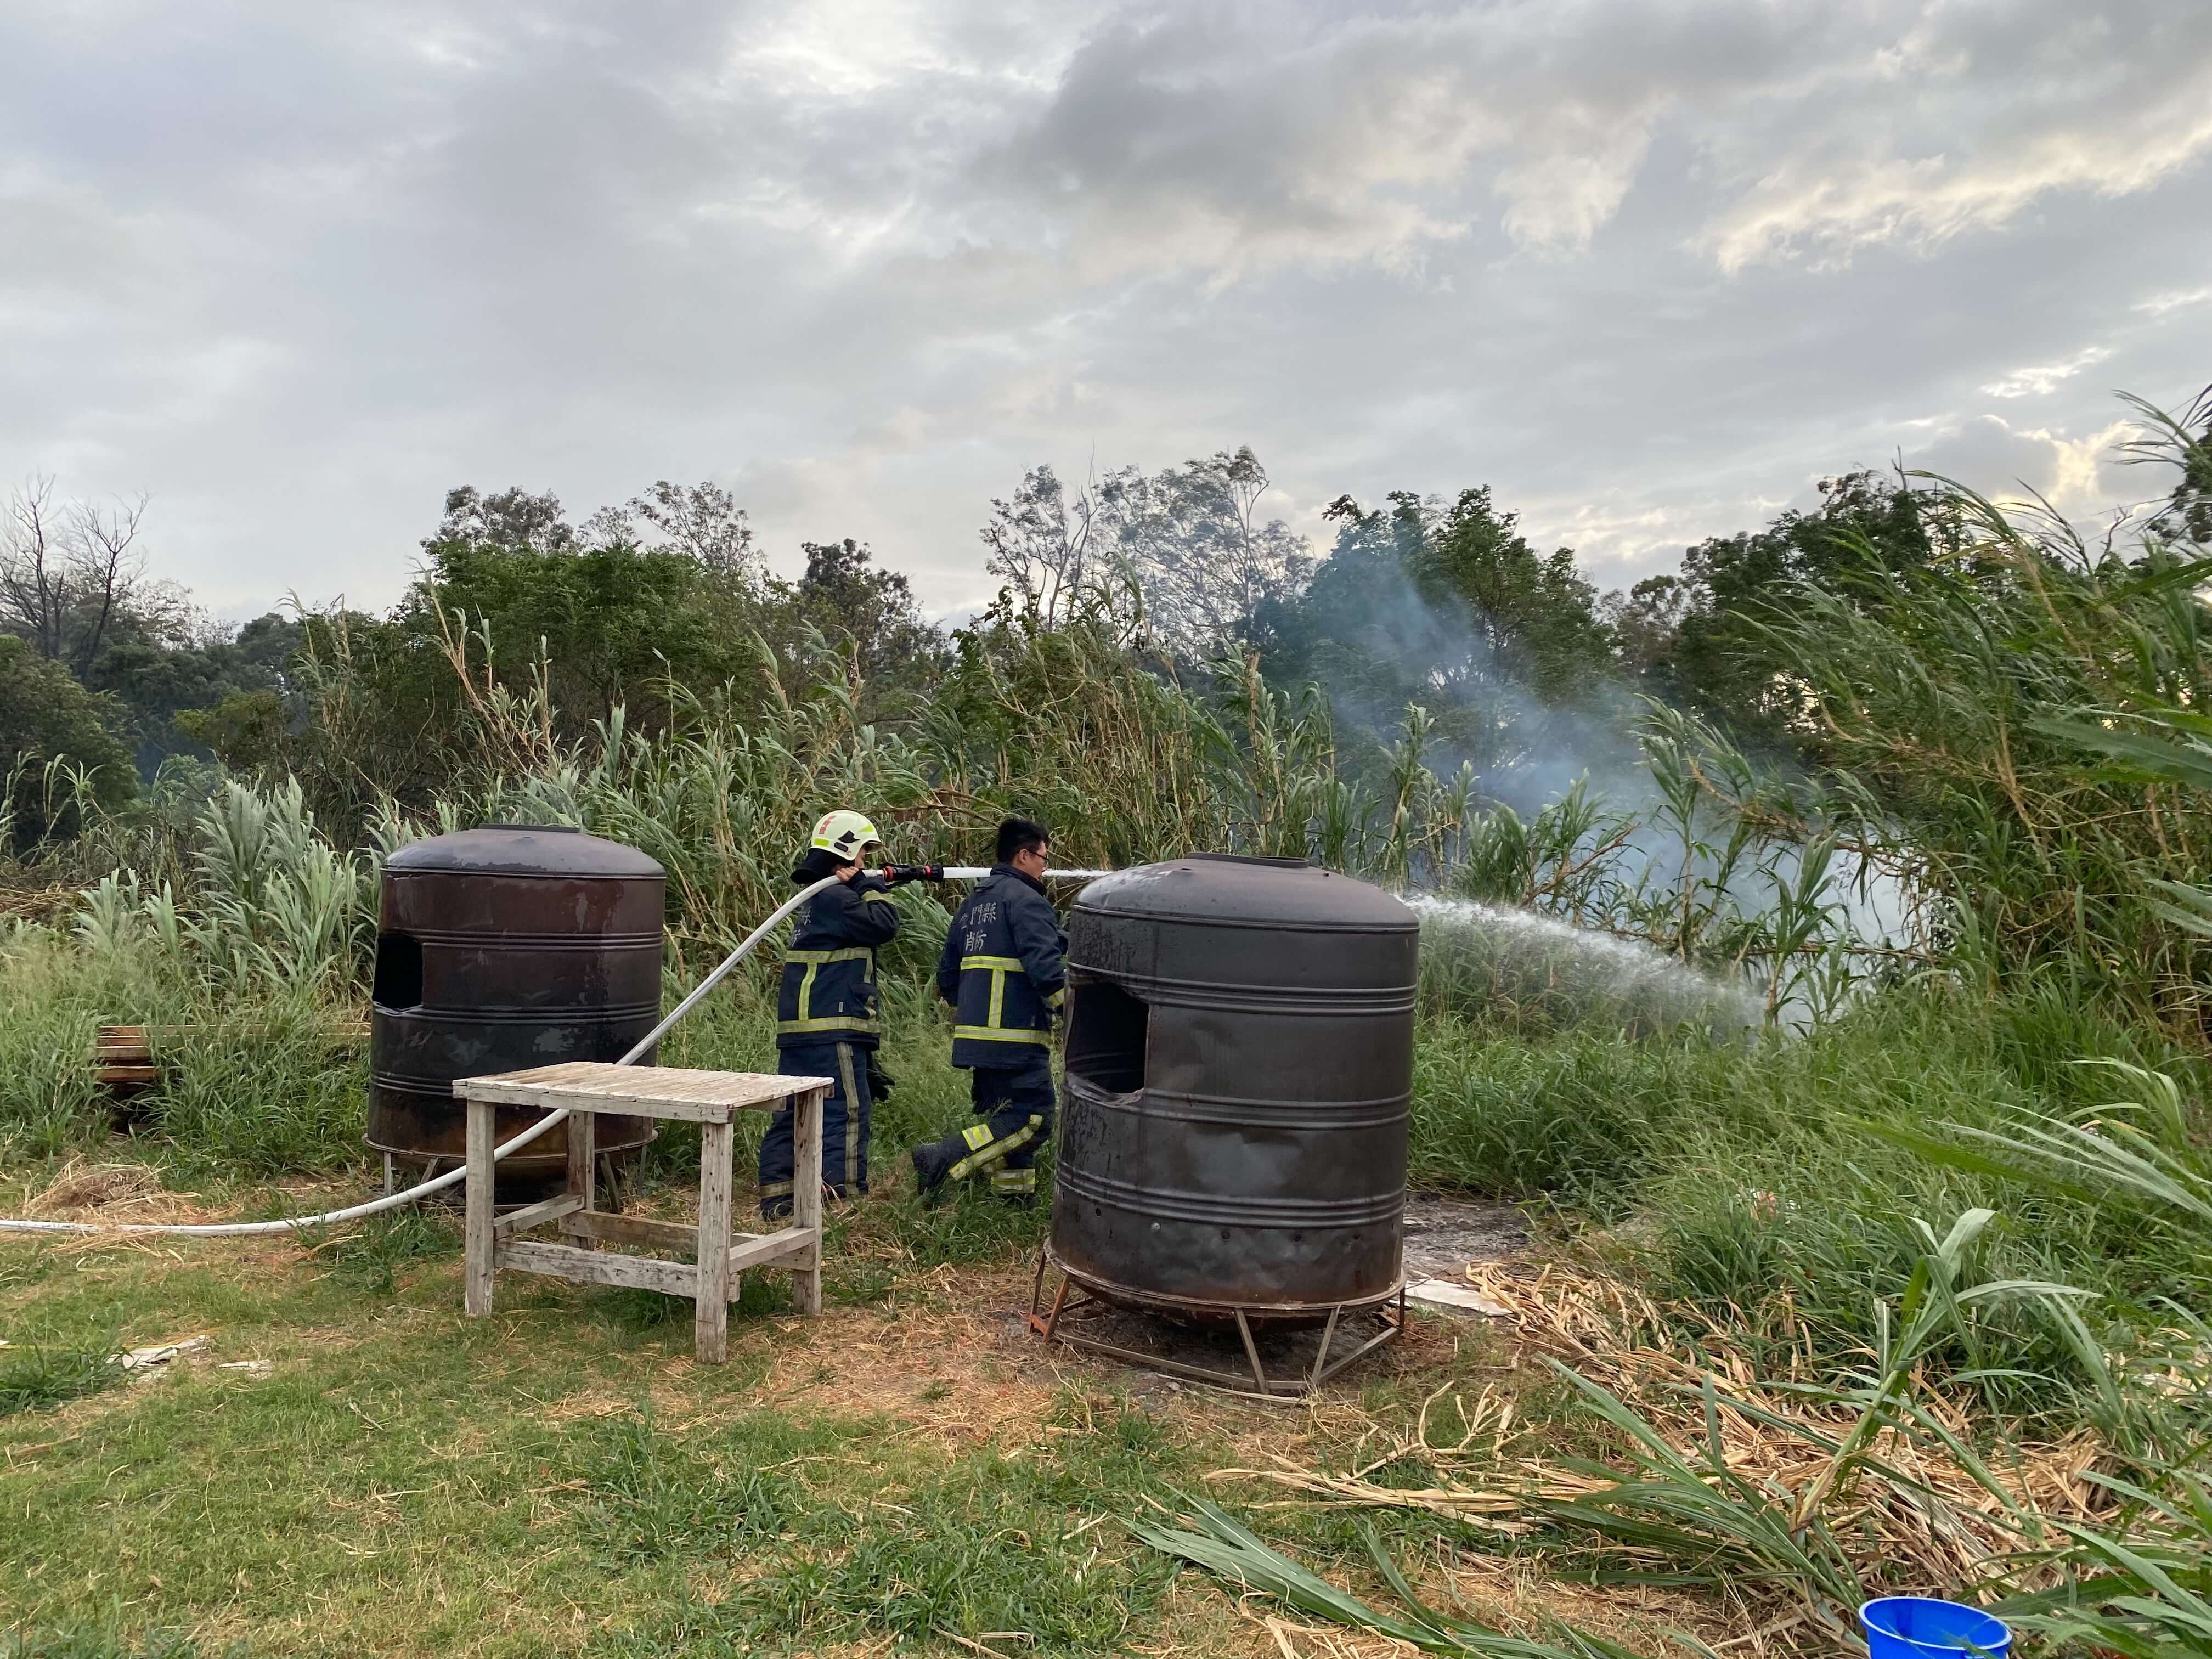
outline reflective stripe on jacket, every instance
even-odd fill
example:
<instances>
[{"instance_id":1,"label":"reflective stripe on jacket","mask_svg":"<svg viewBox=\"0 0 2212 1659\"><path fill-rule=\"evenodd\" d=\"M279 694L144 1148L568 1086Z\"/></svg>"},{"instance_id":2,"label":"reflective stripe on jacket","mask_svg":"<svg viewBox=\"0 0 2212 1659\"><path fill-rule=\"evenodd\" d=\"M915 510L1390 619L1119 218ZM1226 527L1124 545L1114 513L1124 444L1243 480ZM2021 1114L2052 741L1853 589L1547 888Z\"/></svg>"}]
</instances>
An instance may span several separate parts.
<instances>
[{"instance_id":1,"label":"reflective stripe on jacket","mask_svg":"<svg viewBox=\"0 0 2212 1659\"><path fill-rule=\"evenodd\" d=\"M1052 1023L1064 999L1064 960L1067 942L1042 885L1001 864L971 893L952 921L936 976L939 995L956 1007L952 1064L969 1070L1020 1067L1049 1047Z\"/></svg>"},{"instance_id":2,"label":"reflective stripe on jacket","mask_svg":"<svg viewBox=\"0 0 2212 1659\"><path fill-rule=\"evenodd\" d=\"M875 946L890 939L897 931L898 912L880 878L863 875L816 895L802 910L800 924L785 956L779 994L777 1040L779 1048L830 1040L845 1040L872 1048L880 1043L880 1025L877 1012Z\"/></svg>"}]
</instances>

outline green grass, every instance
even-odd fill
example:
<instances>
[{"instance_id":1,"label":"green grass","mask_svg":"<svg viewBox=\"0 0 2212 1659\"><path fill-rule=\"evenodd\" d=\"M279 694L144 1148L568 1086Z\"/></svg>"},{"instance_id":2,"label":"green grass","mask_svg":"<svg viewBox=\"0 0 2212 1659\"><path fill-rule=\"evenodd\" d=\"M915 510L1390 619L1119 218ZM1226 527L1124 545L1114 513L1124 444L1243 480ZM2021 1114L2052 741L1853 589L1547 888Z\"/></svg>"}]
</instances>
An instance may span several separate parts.
<instances>
[{"instance_id":1,"label":"green grass","mask_svg":"<svg viewBox=\"0 0 2212 1659\"><path fill-rule=\"evenodd\" d=\"M866 1423L798 1431L784 1419L750 1418L720 1431L706 1449L674 1453L652 1444L649 1428L633 1420L616 1430L622 1449L617 1483L642 1488L617 1511L621 1540L691 1559L702 1550L736 1549L749 1569L742 1594L719 1602L692 1601L636 1628L613 1652L750 1651L759 1645L864 1639L886 1633L920 1644L941 1632L1027 1632L1042 1651L1110 1651L1156 1604L1169 1576L1164 1564L1129 1550L1120 1529L1100 1522L1159 1486L1154 1469L1164 1451L1160 1433L1141 1415L1125 1413L1077 1431L1056 1455L1013 1459L994 1449L919 1468L866 1455L882 1426ZM764 1455L799 1462L811 1446L818 1461L872 1467L883 1485L830 1503L788 1478L759 1473ZM750 1471L738 1480L712 1461L718 1455Z\"/></svg>"},{"instance_id":2,"label":"green grass","mask_svg":"<svg viewBox=\"0 0 2212 1659\"><path fill-rule=\"evenodd\" d=\"M98 1024L131 1020L122 1009L161 1007L184 988L167 983L138 957L93 958L58 943L43 943L0 951L0 1006L9 1012L0 1021L0 1153L8 1163L60 1154L107 1126L88 1063Z\"/></svg>"},{"instance_id":3,"label":"green grass","mask_svg":"<svg viewBox=\"0 0 2212 1659\"><path fill-rule=\"evenodd\" d=\"M60 1348L35 1346L0 1352L0 1418L50 1409L68 1401L102 1391L122 1380L125 1373L113 1362L113 1350L103 1348Z\"/></svg>"},{"instance_id":4,"label":"green grass","mask_svg":"<svg viewBox=\"0 0 2212 1659\"><path fill-rule=\"evenodd\" d=\"M2094 1321L2122 1340L2131 1323L2156 1324L2155 1297L2203 1298L2208 1263L2148 1214L2117 1212L1989 1175L1943 1168L1867 1132L1869 1123L1919 1128L1949 1121L1997 1129L2037 1114L2077 1114L2113 1097L2110 1071L2069 1062L2104 1056L2163 1066L2180 1081L2202 1125L2204 1061L2053 985L1992 1003L1936 991L1902 990L1876 998L1807 1036L1744 1046L1680 1037L1632 1042L1571 1031L1541 1042L1503 1038L1473 1022L1433 1022L1424 1028L1417 1066L1413 1166L1417 1182L1547 1200L1603 1229L1593 1248L1656 1293L1736 1321L1779 1346L1806 1344L1839 1364L1875 1338L1876 1300L1908 1278L1923 1247L1912 1221L1988 1205L2002 1218L1980 1246L1987 1272L2076 1285L2099 1297ZM2063 1333L2033 1309L1986 1313L1991 1349L2048 1379L2080 1379ZM2012 1406L2057 1404L2039 1383ZM1966 1350L1954 1346L1937 1362L1967 1364Z\"/></svg>"},{"instance_id":5,"label":"green grass","mask_svg":"<svg viewBox=\"0 0 2212 1659\"><path fill-rule=\"evenodd\" d=\"M1607 1033L1569 1032L1537 1042L1504 1036L1474 1020L1441 1018L1424 1024L1417 1049L1410 1175L1416 1185L1592 1206L1617 1204L1647 1183L1680 1141L1686 1121L1722 1100L1734 1111L1736 1092L1730 1084L1750 1070L1744 1053L1686 1036L1636 1043Z\"/></svg>"},{"instance_id":6,"label":"green grass","mask_svg":"<svg viewBox=\"0 0 2212 1659\"><path fill-rule=\"evenodd\" d=\"M374 1296L395 1292L406 1269L417 1264L459 1257L463 1243L459 1224L450 1207L417 1206L383 1212L324 1238L304 1236L308 1248L342 1279Z\"/></svg>"},{"instance_id":7,"label":"green grass","mask_svg":"<svg viewBox=\"0 0 2212 1659\"><path fill-rule=\"evenodd\" d=\"M88 951L47 940L0 951L0 1164L11 1169L103 1142L114 1120L93 1078L90 1059L99 1024L125 1024L182 1030L155 1043L155 1058L168 1074L166 1086L138 1100L163 1157L182 1182L233 1182L274 1175L335 1171L360 1162L367 1060L365 1045L333 1040L333 1008L306 994L225 995L153 950Z\"/></svg>"},{"instance_id":8,"label":"green grass","mask_svg":"<svg viewBox=\"0 0 2212 1659\"><path fill-rule=\"evenodd\" d=\"M135 1638L123 1637L97 1623L35 1633L0 1633L0 1659L213 1659L219 1652L224 1659L246 1659L249 1650L244 1643L217 1650L208 1649L179 1632L151 1632Z\"/></svg>"},{"instance_id":9,"label":"green grass","mask_svg":"<svg viewBox=\"0 0 2212 1659\"><path fill-rule=\"evenodd\" d=\"M722 1428L710 1439L673 1434L654 1424L649 1402L634 1413L603 1419L572 1439L570 1466L589 1493L575 1511L580 1530L598 1561L617 1568L642 1562L730 1558L777 1539L814 1507L806 1490L782 1470L798 1458L843 1443L836 1430L802 1431L775 1413L754 1413Z\"/></svg>"},{"instance_id":10,"label":"green grass","mask_svg":"<svg viewBox=\"0 0 2212 1659\"><path fill-rule=\"evenodd\" d=\"M256 1651L340 1651L345 1631L385 1651L572 1652L579 1611L595 1652L657 1652L712 1629L761 1646L897 1632L1030 1630L1042 1651L1104 1651L1156 1599L1167 1575L1113 1529L1075 1529L1157 1483L1156 1464L1188 1479L1179 1445L1141 1415L1071 1402L1033 1444L961 1446L927 1432L933 1401L900 1422L759 1399L782 1336L775 1317L738 1317L728 1367L690 1366L689 1317L663 1325L601 1316L611 1297L503 1279L497 1318L461 1320L452 1262L370 1243L361 1257L392 1264L393 1279L339 1267L328 1249L240 1267L233 1250L198 1245L183 1266L124 1252L91 1254L66 1285L11 1300L0 1315L56 1352L104 1352L108 1331L128 1341L211 1328L220 1358L269 1358L270 1376L182 1365L58 1430L49 1415L0 1423L0 1532L13 1540L8 1609L27 1651L74 1651L57 1632L96 1628L111 1602L134 1609L133 1630L184 1629L216 1644L250 1632Z\"/></svg>"}]
</instances>

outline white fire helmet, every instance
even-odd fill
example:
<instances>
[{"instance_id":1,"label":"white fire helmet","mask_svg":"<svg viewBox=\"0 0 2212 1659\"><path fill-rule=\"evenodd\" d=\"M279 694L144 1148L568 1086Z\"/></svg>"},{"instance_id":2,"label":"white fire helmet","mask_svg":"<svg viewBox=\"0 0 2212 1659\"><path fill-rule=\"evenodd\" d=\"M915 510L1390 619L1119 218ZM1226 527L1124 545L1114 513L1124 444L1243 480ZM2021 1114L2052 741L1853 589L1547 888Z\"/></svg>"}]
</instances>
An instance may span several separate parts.
<instances>
[{"instance_id":1,"label":"white fire helmet","mask_svg":"<svg viewBox=\"0 0 2212 1659\"><path fill-rule=\"evenodd\" d=\"M830 851L842 862L859 861L867 846L881 845L881 837L871 820L856 811L841 809L827 812L814 827L811 845L814 848Z\"/></svg>"}]
</instances>

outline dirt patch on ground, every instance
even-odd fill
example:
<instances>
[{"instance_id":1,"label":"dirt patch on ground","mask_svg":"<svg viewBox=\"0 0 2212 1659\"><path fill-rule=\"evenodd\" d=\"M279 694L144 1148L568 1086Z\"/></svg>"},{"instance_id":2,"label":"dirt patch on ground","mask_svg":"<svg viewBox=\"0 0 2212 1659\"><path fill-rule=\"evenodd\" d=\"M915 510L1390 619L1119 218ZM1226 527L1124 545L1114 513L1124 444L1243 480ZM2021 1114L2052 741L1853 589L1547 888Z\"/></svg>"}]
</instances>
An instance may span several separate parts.
<instances>
[{"instance_id":1,"label":"dirt patch on ground","mask_svg":"<svg viewBox=\"0 0 2212 1659\"><path fill-rule=\"evenodd\" d=\"M903 1286L894 1306L832 1309L817 1319L785 1315L732 1322L732 1369L766 1356L765 1375L744 1393L753 1403L788 1413L891 1419L891 1433L935 1441L954 1453L991 1443L1006 1449L1044 1437L1071 1401L1120 1398L1206 1432L1263 1440L1277 1451L1318 1437L1356 1437L1369 1421L1356 1403L1363 1389L1378 1378L1418 1377L1456 1363L1471 1335L1459 1325L1415 1315L1403 1334L1340 1374L1308 1402L1266 1402L1045 1341L1028 1328L1031 1276L1018 1265L938 1270ZM661 1420L678 1427L722 1419L731 1396L702 1397L717 1368L698 1368L687 1358L674 1358L652 1390ZM1182 1330L1115 1310L1138 1337L1177 1345L1197 1363L1231 1370L1246 1363L1236 1331ZM637 1389L589 1389L553 1407L556 1419L596 1416L634 1404ZM1319 1333L1309 1331L1267 1334L1261 1352L1286 1374L1304 1353L1308 1367ZM1340 1354L1351 1346L1348 1322L1336 1338Z\"/></svg>"},{"instance_id":2,"label":"dirt patch on ground","mask_svg":"<svg viewBox=\"0 0 2212 1659\"><path fill-rule=\"evenodd\" d=\"M1003 1272L960 1274L941 1268L930 1280L942 1299L898 1307L836 1310L818 1319L777 1319L769 1373L757 1391L761 1403L851 1416L885 1415L913 1426L933 1439L969 1445L1031 1438L1049 1419L1073 1371L1064 1352L1019 1341L1010 1326L1015 1309L1027 1305L1027 1279Z\"/></svg>"},{"instance_id":3,"label":"dirt patch on ground","mask_svg":"<svg viewBox=\"0 0 2212 1659\"><path fill-rule=\"evenodd\" d=\"M1399 1659L1415 1651L1406 1644L1374 1633L1315 1625L1285 1613L1270 1598L1235 1598L1223 1589L1190 1576L1170 1594L1155 1630L1144 1640L1130 1643L1124 1650L1144 1659L1188 1659L1194 1655L1216 1659Z\"/></svg>"},{"instance_id":4,"label":"dirt patch on ground","mask_svg":"<svg viewBox=\"0 0 2212 1659\"><path fill-rule=\"evenodd\" d=\"M1324 1326L1255 1330L1249 1353L1236 1326L1181 1321L1094 1303L1064 1314L1059 1328L1075 1342L1089 1342L1146 1357L1146 1363L1079 1349L1088 1365L1103 1375L1121 1372L1134 1395L1155 1392L1154 1379L1260 1394L1261 1380L1252 1370L1255 1356L1270 1384L1278 1384L1312 1376L1324 1334L1329 1335L1332 1362L1342 1362L1387 1331L1381 1316L1372 1311L1346 1315L1331 1333ZM1339 1375L1350 1378L1358 1369L1362 1360ZM1188 1371L1209 1372L1212 1380L1186 1376Z\"/></svg>"},{"instance_id":5,"label":"dirt patch on ground","mask_svg":"<svg viewBox=\"0 0 2212 1659\"><path fill-rule=\"evenodd\" d=\"M1034 1258L904 1273L889 1304L830 1308L821 1317L733 1317L732 1368L751 1367L765 1357L765 1375L744 1394L763 1407L851 1418L883 1417L953 1450L1034 1442L1073 1393L1086 1398L1119 1397L1207 1432L1264 1437L1277 1451L1311 1436L1357 1437L1367 1421L1353 1403L1376 1380L1412 1382L1468 1361L1488 1338L1489 1322L1438 1318L1416 1309L1403 1334L1341 1370L1306 1405L1267 1402L1040 1339L1029 1327ZM1407 1274L1463 1277L1469 1262L1508 1255L1527 1238L1527 1219L1512 1206L1418 1198L1408 1206ZM1156 1352L1215 1371L1250 1393L1249 1364L1237 1329L1186 1326L1103 1307L1088 1331L1115 1346ZM698 1389L713 1387L711 1367L687 1378L692 1362L672 1355L668 1399L655 1399L665 1423L727 1412L727 1394L708 1407ZM1310 1328L1255 1334L1271 1378L1310 1374L1321 1333ZM556 1408L561 1417L596 1415L634 1402L635 1386L572 1398ZM906 1254L896 1243L853 1236L840 1247L841 1259L878 1258L895 1269ZM1340 1358L1380 1329L1372 1314L1341 1321L1332 1349Z\"/></svg>"},{"instance_id":6,"label":"dirt patch on ground","mask_svg":"<svg viewBox=\"0 0 2212 1659\"><path fill-rule=\"evenodd\" d=\"M1385 1329L1375 1311L1344 1315L1332 1334L1322 1321L1296 1327L1253 1325L1251 1352L1233 1322L1191 1321L1093 1304L1066 1316L1067 1334L1189 1371L1211 1372L1215 1381L1055 1343L1049 1346L1059 1370L1097 1385L1121 1389L1146 1404L1221 1391L1261 1394L1251 1366L1255 1355L1270 1383L1312 1376L1327 1334L1331 1364L1343 1361ZM1520 1208L1508 1204L1415 1196L1407 1200L1403 1271L1408 1281L1434 1277L1463 1282L1473 1265L1510 1258L1528 1242L1529 1224ZM1451 1360L1463 1344L1418 1311L1404 1332L1346 1366L1321 1391L1324 1396L1358 1389L1374 1376L1415 1372ZM1000 1346L1034 1350L1046 1346L1028 1327L1030 1285L1024 1280L994 1284L981 1299L1005 1298L994 1328ZM1048 1310L1058 1286L1058 1273L1047 1271L1042 1299ZM981 1285L961 1285L953 1294L977 1299ZM949 1289L954 1283L950 1269L939 1270Z\"/></svg>"},{"instance_id":7,"label":"dirt patch on ground","mask_svg":"<svg viewBox=\"0 0 2212 1659\"><path fill-rule=\"evenodd\" d=\"M1403 1271L1409 1281L1427 1278L1462 1280L1469 1264L1511 1257L1527 1244L1530 1232L1528 1218L1518 1206L1497 1201L1455 1200L1409 1194L1406 1210Z\"/></svg>"}]
</instances>

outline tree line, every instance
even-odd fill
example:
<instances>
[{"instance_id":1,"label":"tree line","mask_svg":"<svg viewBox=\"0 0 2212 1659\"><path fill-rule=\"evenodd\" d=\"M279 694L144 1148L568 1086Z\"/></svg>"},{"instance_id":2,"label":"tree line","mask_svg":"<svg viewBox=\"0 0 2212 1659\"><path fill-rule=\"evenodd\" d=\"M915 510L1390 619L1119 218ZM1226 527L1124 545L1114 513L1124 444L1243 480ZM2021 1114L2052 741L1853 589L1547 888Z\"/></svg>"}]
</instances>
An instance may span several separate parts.
<instances>
[{"instance_id":1,"label":"tree line","mask_svg":"<svg viewBox=\"0 0 2212 1659\"><path fill-rule=\"evenodd\" d=\"M234 629L213 624L177 584L152 578L144 550L146 503L67 501L44 479L15 492L0 527L0 753L19 843L68 829L46 814L56 767L90 773L102 804L120 806L171 757L324 778L336 805L429 800L456 764L472 697L528 690L574 735L620 719L659 726L707 696L740 719L799 666L848 678L862 718L894 726L945 701L962 667L1012 638L1081 626L1109 633L1135 671L1200 684L1255 671L1278 689L1317 688L1353 764L1388 765L1389 735L1418 705L1431 752L1453 757L1482 793L1526 806L1620 744L1639 696L1698 714L1751 750L1811 762L1824 750L1785 623L1814 604L1859 607L1957 562L1966 541L1958 494L1863 470L1823 480L1816 507L1686 549L1679 571L1601 594L1566 548L1539 550L1487 487L1332 503L1324 550L1265 513L1268 472L1249 446L1147 474L1128 466L1070 485L1042 465L990 507L979 538L1000 594L982 614L951 629L926 620L908 579L852 538L804 543L798 577L772 574L741 505L720 485L666 483L573 523L553 494L452 489L410 586L390 611L270 612ZM2162 516L2177 535L2202 537L2212 496L2200 446ZM2201 402L2185 419L2212 426Z\"/></svg>"}]
</instances>

